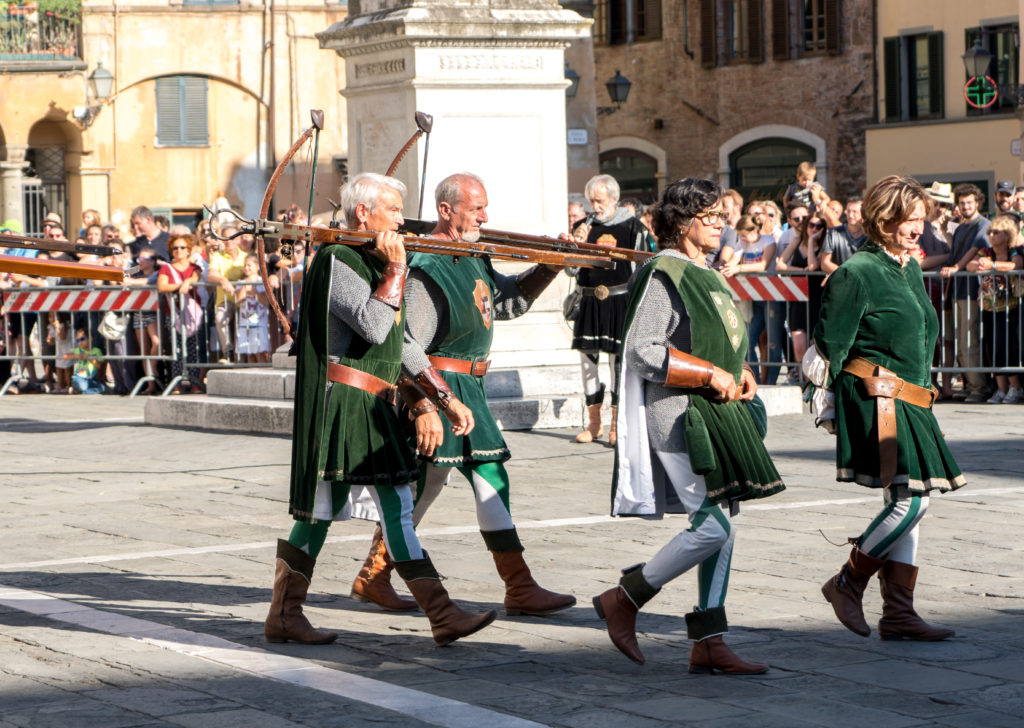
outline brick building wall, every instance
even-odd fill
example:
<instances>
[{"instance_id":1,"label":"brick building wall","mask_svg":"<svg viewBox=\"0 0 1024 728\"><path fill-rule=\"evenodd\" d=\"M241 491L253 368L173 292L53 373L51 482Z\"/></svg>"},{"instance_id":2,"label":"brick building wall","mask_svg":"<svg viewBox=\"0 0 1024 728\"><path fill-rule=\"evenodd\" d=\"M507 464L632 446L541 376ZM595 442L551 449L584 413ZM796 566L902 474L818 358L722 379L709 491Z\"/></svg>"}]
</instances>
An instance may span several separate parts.
<instances>
[{"instance_id":1,"label":"brick building wall","mask_svg":"<svg viewBox=\"0 0 1024 728\"><path fill-rule=\"evenodd\" d=\"M661 0L661 40L594 46L599 105L608 102L601 86L618 69L633 83L628 101L617 112L599 117L598 127L603 159L614 149L636 149L658 158L659 173L667 182L686 176L712 177L729 186L729 153L768 137L790 139L817 149L820 179L825 179L829 193L841 199L865 189L865 127L875 119L872 0L832 0L828 8L838 10L832 49L800 56L801 6L798 0L748 0L747 50L752 59L727 60L726 39L728 3L722 0ZM714 48L709 48L707 25L710 17L716 18ZM778 59L787 52L780 41L789 36L789 59ZM787 15L789 24L784 31L776 19Z\"/></svg>"}]
</instances>

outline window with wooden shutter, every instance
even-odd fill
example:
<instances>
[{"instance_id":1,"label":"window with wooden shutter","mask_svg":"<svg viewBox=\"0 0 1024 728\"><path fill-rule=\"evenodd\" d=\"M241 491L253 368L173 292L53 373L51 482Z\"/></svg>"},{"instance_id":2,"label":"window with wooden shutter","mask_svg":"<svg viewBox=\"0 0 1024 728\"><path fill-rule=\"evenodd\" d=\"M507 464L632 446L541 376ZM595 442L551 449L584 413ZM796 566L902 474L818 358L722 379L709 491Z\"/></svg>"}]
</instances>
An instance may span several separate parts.
<instances>
[{"instance_id":1,"label":"window with wooden shutter","mask_svg":"<svg viewBox=\"0 0 1024 728\"><path fill-rule=\"evenodd\" d=\"M970 28L965 31L965 50L971 48L976 40L980 40L983 47L993 55L986 74L993 79L1000 89L1000 96L993 105L985 109L975 109L965 103L967 116L985 115L1016 112L1016 99L1013 90L1017 88L1018 82L1019 54L1019 23L1005 25ZM966 70L964 80L968 80Z\"/></svg>"},{"instance_id":2,"label":"window with wooden shutter","mask_svg":"<svg viewBox=\"0 0 1024 728\"><path fill-rule=\"evenodd\" d=\"M635 30L635 38L636 42L660 40L662 36L662 0L634 0L635 16L634 24Z\"/></svg>"},{"instance_id":3,"label":"window with wooden shutter","mask_svg":"<svg viewBox=\"0 0 1024 728\"><path fill-rule=\"evenodd\" d=\"M715 67L718 63L716 38L717 34L717 15L716 10L717 0L701 0L701 61L703 66L707 68Z\"/></svg>"},{"instance_id":4,"label":"window with wooden shutter","mask_svg":"<svg viewBox=\"0 0 1024 728\"><path fill-rule=\"evenodd\" d=\"M608 12L608 0L596 0L594 4L594 11L592 29L594 45L606 45L609 43Z\"/></svg>"},{"instance_id":5,"label":"window with wooden shutter","mask_svg":"<svg viewBox=\"0 0 1024 728\"><path fill-rule=\"evenodd\" d=\"M764 61L764 51L763 4L762 0L748 0L748 61L759 63Z\"/></svg>"},{"instance_id":6,"label":"window with wooden shutter","mask_svg":"<svg viewBox=\"0 0 1024 728\"><path fill-rule=\"evenodd\" d=\"M791 0L771 0L772 24L771 32L773 49L772 56L774 60L787 60L791 58Z\"/></svg>"},{"instance_id":7,"label":"window with wooden shutter","mask_svg":"<svg viewBox=\"0 0 1024 728\"><path fill-rule=\"evenodd\" d=\"M889 122L944 118L943 53L943 33L931 32L883 39L883 63L885 99L885 121Z\"/></svg>"},{"instance_id":8,"label":"window with wooden shutter","mask_svg":"<svg viewBox=\"0 0 1024 728\"><path fill-rule=\"evenodd\" d=\"M824 15L824 44L826 52L831 55L837 55L841 53L841 5L840 0L825 0Z\"/></svg>"},{"instance_id":9,"label":"window with wooden shutter","mask_svg":"<svg viewBox=\"0 0 1024 728\"><path fill-rule=\"evenodd\" d=\"M207 78L197 76L170 76L156 79L157 132L156 137L157 146L205 146L209 144L207 97Z\"/></svg>"},{"instance_id":10,"label":"window with wooden shutter","mask_svg":"<svg viewBox=\"0 0 1024 728\"><path fill-rule=\"evenodd\" d=\"M883 56L885 103L885 121L892 122L901 120L900 54L900 40L897 36L883 39Z\"/></svg>"}]
</instances>

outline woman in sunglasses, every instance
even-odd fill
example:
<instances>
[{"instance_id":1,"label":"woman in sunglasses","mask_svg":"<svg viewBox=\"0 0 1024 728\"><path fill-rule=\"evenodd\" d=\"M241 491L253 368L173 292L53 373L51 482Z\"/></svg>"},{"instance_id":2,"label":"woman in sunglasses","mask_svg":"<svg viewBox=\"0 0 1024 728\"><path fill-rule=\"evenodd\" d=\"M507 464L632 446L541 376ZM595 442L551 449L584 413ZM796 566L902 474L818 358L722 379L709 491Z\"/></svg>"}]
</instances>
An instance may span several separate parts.
<instances>
[{"instance_id":1,"label":"woman in sunglasses","mask_svg":"<svg viewBox=\"0 0 1024 728\"><path fill-rule=\"evenodd\" d=\"M175 316L170 319L179 354L172 363L172 376L177 377L182 374L183 368L181 353L185 353L189 362L199 362L198 334L203 325L202 309L196 285L199 281L202 271L191 259L196 240L192 234L180 233L171 235L168 240L168 247L172 261L162 265L158 273L157 288L162 293L168 294L164 310L169 311L169 306L174 308ZM183 382L175 387L175 393L202 393L199 367L192 366L188 371L188 384Z\"/></svg>"},{"instance_id":2,"label":"woman in sunglasses","mask_svg":"<svg viewBox=\"0 0 1024 728\"><path fill-rule=\"evenodd\" d=\"M821 212L815 212L808 216L777 261L776 271L816 271L820 269L820 250L826 228L826 221ZM808 302L790 302L787 320L791 338L795 363L801 362L808 346L808 332L813 331L820 306L822 291L818 278L811 278L812 284L808 286ZM799 384L799 366L791 368L786 384Z\"/></svg>"}]
</instances>

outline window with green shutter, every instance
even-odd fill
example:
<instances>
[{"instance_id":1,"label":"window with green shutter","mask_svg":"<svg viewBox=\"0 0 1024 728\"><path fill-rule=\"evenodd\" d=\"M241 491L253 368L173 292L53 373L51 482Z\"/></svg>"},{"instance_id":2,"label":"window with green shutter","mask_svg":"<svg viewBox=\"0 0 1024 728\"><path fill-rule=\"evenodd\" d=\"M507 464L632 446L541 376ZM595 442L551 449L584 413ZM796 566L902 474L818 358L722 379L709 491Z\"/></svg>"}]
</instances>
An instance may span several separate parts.
<instances>
[{"instance_id":1,"label":"window with green shutter","mask_svg":"<svg viewBox=\"0 0 1024 728\"><path fill-rule=\"evenodd\" d=\"M157 130L156 141L158 147L183 146L205 146L209 145L207 98L207 78L198 76L170 76L156 79Z\"/></svg>"},{"instance_id":2,"label":"window with green shutter","mask_svg":"<svg viewBox=\"0 0 1024 728\"><path fill-rule=\"evenodd\" d=\"M973 116L1006 113L1014 113L1016 109L1016 101L1014 92L1018 83L1019 45L1019 23L1005 25L966 29L965 35L965 50L971 48L976 40L980 40L982 45L993 57L988 69L987 75L994 80L999 90L999 98L992 106L985 109L977 109L965 104L967 116ZM968 80L965 70L965 82Z\"/></svg>"},{"instance_id":3,"label":"window with green shutter","mask_svg":"<svg viewBox=\"0 0 1024 728\"><path fill-rule=\"evenodd\" d=\"M885 103L884 107L885 121L890 122L931 119L940 119L944 116L943 66L943 32L931 32L883 39L883 58Z\"/></svg>"}]
</instances>

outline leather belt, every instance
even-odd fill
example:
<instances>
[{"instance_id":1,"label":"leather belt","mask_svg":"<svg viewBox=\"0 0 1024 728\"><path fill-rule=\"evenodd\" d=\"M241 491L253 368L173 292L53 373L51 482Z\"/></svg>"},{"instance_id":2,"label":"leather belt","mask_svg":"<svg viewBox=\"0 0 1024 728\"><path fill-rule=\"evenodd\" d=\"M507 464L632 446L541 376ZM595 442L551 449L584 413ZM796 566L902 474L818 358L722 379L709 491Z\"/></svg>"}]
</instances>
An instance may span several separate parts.
<instances>
[{"instance_id":1,"label":"leather belt","mask_svg":"<svg viewBox=\"0 0 1024 728\"><path fill-rule=\"evenodd\" d=\"M329 381L346 385L368 392L386 401L390 404L394 404L396 397L396 386L385 381L375 376L351 367L337 363L329 362L327 376Z\"/></svg>"},{"instance_id":2,"label":"leather belt","mask_svg":"<svg viewBox=\"0 0 1024 728\"><path fill-rule=\"evenodd\" d=\"M867 396L875 398L879 444L879 477L884 487L891 485L896 473L898 449L897 430L894 401L898 399L912 405L925 408L931 408L936 395L936 390L919 386L905 381L893 372L866 359L860 357L847 361L842 370L859 378L863 383Z\"/></svg>"},{"instance_id":3,"label":"leather belt","mask_svg":"<svg viewBox=\"0 0 1024 728\"><path fill-rule=\"evenodd\" d=\"M487 372L491 363L487 360L476 359L472 360L466 360L430 355L428 357L431 364L437 369L454 373L467 374L478 377L483 377Z\"/></svg>"},{"instance_id":4,"label":"leather belt","mask_svg":"<svg viewBox=\"0 0 1024 728\"><path fill-rule=\"evenodd\" d=\"M629 283L626 283L610 286L600 285L593 287L582 286L578 288L584 296L592 296L599 300L604 300L611 296L620 295L627 293L629 289Z\"/></svg>"}]
</instances>

